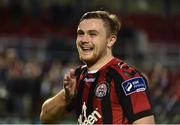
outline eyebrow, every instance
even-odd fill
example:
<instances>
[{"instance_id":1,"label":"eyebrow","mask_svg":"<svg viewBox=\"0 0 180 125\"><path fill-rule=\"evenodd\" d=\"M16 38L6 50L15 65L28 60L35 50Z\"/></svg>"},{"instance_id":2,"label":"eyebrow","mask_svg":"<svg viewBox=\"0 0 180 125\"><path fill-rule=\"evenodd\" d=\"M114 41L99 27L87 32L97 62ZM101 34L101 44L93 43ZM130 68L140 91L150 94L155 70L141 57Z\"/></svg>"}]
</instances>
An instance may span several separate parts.
<instances>
[{"instance_id":1,"label":"eyebrow","mask_svg":"<svg viewBox=\"0 0 180 125\"><path fill-rule=\"evenodd\" d=\"M88 33L93 33L91 32L98 33L98 31L96 30L89 30Z\"/></svg>"},{"instance_id":2,"label":"eyebrow","mask_svg":"<svg viewBox=\"0 0 180 125\"><path fill-rule=\"evenodd\" d=\"M94 32L92 33L98 33L98 31L96 30L89 30L86 32L90 33ZM77 33L84 33L84 31L80 29L77 29Z\"/></svg>"}]
</instances>

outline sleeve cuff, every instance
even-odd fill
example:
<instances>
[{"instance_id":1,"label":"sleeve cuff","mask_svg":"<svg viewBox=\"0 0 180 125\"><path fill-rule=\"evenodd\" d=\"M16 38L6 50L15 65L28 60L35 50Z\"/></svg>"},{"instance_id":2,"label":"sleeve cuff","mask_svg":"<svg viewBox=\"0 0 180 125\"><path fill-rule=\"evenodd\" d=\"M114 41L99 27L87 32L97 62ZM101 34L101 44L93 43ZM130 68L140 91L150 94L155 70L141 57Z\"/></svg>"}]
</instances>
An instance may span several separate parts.
<instances>
[{"instance_id":1,"label":"sleeve cuff","mask_svg":"<svg viewBox=\"0 0 180 125\"><path fill-rule=\"evenodd\" d=\"M152 111L153 110L147 110L142 112L141 112L134 115L134 117L133 117L131 122L133 122L144 117L145 117L149 116L154 115Z\"/></svg>"}]
</instances>

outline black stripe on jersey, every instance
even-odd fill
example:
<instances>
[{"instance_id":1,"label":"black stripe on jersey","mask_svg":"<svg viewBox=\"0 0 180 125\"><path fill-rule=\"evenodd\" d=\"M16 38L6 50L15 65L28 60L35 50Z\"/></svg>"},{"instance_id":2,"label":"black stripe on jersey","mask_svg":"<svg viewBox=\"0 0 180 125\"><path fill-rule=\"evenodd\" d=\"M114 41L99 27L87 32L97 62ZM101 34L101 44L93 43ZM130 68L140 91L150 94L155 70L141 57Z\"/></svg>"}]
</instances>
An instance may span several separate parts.
<instances>
[{"instance_id":1,"label":"black stripe on jersey","mask_svg":"<svg viewBox=\"0 0 180 125\"><path fill-rule=\"evenodd\" d=\"M115 69L111 68L110 69L111 75L112 75L115 82L115 86L117 95L119 99L119 101L122 107L123 111L125 117L123 119L124 121L126 116L129 122L130 120L131 124L133 122L133 118L132 113L133 115L133 110L131 101L130 96L126 96L124 92L122 86L121 88L121 84L124 80L121 76ZM124 122L123 120L122 123Z\"/></svg>"},{"instance_id":2,"label":"black stripe on jersey","mask_svg":"<svg viewBox=\"0 0 180 125\"><path fill-rule=\"evenodd\" d=\"M82 95L84 86L85 82L84 84L85 81L81 80L80 82L79 89L77 95L77 104L76 102L77 108L77 116L79 116L80 115L82 111L82 106L81 108L82 104L81 106L82 102Z\"/></svg>"},{"instance_id":3,"label":"black stripe on jersey","mask_svg":"<svg viewBox=\"0 0 180 125\"><path fill-rule=\"evenodd\" d=\"M84 79L83 77L80 81L77 93L77 102L76 103L77 107L76 111L78 111L76 113L79 118L80 113L81 115L82 109L82 104L81 106L82 102L82 96L85 83L86 82L82 79ZM87 70L83 70L81 74L84 76L84 75L86 71Z\"/></svg>"},{"instance_id":4,"label":"black stripe on jersey","mask_svg":"<svg viewBox=\"0 0 180 125\"><path fill-rule=\"evenodd\" d=\"M112 124L112 110L111 103L110 94L110 90L109 91L106 96L102 99L101 103L102 115L103 120L103 124ZM106 80L104 81L106 81L108 85L108 89L110 89L110 83L111 85L112 77L109 72L109 70L107 71L106 69L107 72L105 76Z\"/></svg>"},{"instance_id":5,"label":"black stripe on jersey","mask_svg":"<svg viewBox=\"0 0 180 125\"><path fill-rule=\"evenodd\" d=\"M78 80L81 74L83 69L80 67L78 67L77 69L76 67L75 74L77 78Z\"/></svg>"},{"instance_id":6,"label":"black stripe on jersey","mask_svg":"<svg viewBox=\"0 0 180 125\"><path fill-rule=\"evenodd\" d=\"M152 105L151 98L150 99L150 94L148 82L146 78L142 75L141 75L145 82L147 88L146 91L145 91L149 101L150 105Z\"/></svg>"},{"instance_id":7,"label":"black stripe on jersey","mask_svg":"<svg viewBox=\"0 0 180 125\"><path fill-rule=\"evenodd\" d=\"M93 82L89 91L89 93L87 103L87 116L89 116L93 111L93 100L95 93L94 91L97 84L96 84L98 80L99 74L99 72L98 72L94 74L95 76L94 75L95 80L94 84Z\"/></svg>"}]
</instances>

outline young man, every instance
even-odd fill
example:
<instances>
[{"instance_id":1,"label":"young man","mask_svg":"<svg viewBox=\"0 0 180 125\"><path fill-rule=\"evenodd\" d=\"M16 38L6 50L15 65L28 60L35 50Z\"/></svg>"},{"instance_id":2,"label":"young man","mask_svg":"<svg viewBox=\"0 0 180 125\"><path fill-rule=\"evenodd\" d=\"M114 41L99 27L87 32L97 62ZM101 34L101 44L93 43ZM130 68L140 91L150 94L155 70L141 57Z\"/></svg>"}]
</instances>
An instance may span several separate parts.
<instances>
[{"instance_id":1,"label":"young man","mask_svg":"<svg viewBox=\"0 0 180 125\"><path fill-rule=\"evenodd\" d=\"M152 108L149 98L148 85L147 81L144 76L140 73L134 68L128 65L121 60L113 57L112 52L112 48L117 38L117 34L120 28L120 22L116 16L105 11L92 11L84 14L81 19L77 29L77 38L76 43L79 54L80 60L84 62L86 65L78 67L76 70L71 69L64 77L64 88L56 95L45 102L42 107L42 111L40 117L42 123L52 123L62 118L70 111L75 107L77 114L77 122L80 124L129 124L133 123L142 124L154 124L154 117L151 110Z\"/></svg>"}]
</instances>

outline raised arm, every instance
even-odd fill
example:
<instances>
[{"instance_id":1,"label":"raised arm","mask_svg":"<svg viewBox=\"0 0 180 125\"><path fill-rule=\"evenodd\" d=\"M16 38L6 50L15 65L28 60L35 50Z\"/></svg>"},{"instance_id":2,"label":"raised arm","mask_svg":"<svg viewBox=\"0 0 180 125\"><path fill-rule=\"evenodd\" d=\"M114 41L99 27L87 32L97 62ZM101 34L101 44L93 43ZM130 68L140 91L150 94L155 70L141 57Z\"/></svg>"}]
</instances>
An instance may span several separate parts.
<instances>
[{"instance_id":1,"label":"raised arm","mask_svg":"<svg viewBox=\"0 0 180 125\"><path fill-rule=\"evenodd\" d=\"M40 117L41 124L42 123L53 123L57 122L57 121L62 119L67 113L66 108L71 100L74 96L75 95L76 81L75 72L72 68L66 75L65 73L64 80L64 87L61 91L51 98L47 100L43 103L41 112Z\"/></svg>"}]
</instances>

